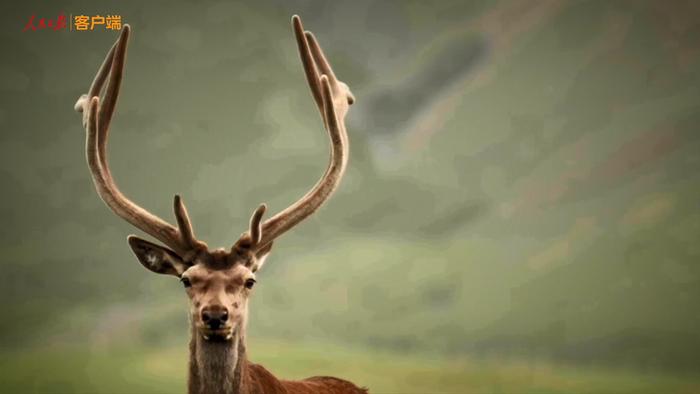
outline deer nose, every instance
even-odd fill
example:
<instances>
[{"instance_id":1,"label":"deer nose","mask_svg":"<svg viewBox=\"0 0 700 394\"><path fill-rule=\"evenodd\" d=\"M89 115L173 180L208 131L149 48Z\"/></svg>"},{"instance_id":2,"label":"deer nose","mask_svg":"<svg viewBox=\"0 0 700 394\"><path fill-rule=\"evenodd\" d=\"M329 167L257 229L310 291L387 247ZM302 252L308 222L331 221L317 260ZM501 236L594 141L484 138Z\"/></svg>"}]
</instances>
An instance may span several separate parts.
<instances>
[{"instance_id":1,"label":"deer nose","mask_svg":"<svg viewBox=\"0 0 700 394\"><path fill-rule=\"evenodd\" d=\"M201 318L203 322L208 328L213 329L217 329L223 326L228 319L228 311L222 306L210 306L204 308L201 313Z\"/></svg>"}]
</instances>

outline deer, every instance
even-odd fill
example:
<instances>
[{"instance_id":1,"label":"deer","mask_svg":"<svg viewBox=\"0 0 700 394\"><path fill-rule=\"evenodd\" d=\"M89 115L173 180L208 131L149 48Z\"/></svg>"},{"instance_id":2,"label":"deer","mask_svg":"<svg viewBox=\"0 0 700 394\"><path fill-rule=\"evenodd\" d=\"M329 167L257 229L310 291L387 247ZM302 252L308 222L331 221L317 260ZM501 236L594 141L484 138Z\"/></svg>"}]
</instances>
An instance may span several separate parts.
<instances>
[{"instance_id":1,"label":"deer","mask_svg":"<svg viewBox=\"0 0 700 394\"><path fill-rule=\"evenodd\" d=\"M207 244L196 237L183 199L178 195L174 196L173 206L176 225L172 225L133 202L120 191L111 174L107 157L107 142L125 68L131 26L124 24L117 40L108 52L87 93L80 96L73 109L82 114L82 123L86 133L86 154L88 167L98 195L111 211L135 227L159 241L163 246L134 235L127 236L128 244L139 262L147 269L155 273L176 276L182 283L189 300L190 328L188 394L321 393L367 393L368 389L359 387L349 381L327 376L318 376L296 381L279 379L262 366L247 360L246 329L248 317L248 303L256 283L256 274L262 267L272 248L273 241L314 213L324 204L339 186L348 162L349 146L345 118L355 99L347 84L337 78L313 33L305 31L299 16L293 15L292 26L305 76L330 141L330 159L324 175L303 197L275 215L263 221L267 206L263 203L254 210L246 230L230 248L210 249Z\"/></svg>"}]
</instances>

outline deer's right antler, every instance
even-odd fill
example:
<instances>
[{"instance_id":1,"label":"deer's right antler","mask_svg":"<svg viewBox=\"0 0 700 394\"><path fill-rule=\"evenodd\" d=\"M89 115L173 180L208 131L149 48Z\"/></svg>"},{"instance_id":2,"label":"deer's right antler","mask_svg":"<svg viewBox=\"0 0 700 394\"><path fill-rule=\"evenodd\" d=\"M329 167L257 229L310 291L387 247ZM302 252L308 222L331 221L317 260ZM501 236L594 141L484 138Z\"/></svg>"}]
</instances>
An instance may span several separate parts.
<instances>
[{"instance_id":1,"label":"deer's right antler","mask_svg":"<svg viewBox=\"0 0 700 394\"><path fill-rule=\"evenodd\" d=\"M100 197L113 212L141 230L159 240L182 256L206 246L195 238L186 209L180 197L176 195L174 201L174 208L178 226L175 227L139 206L122 194L113 179L108 165L106 149L110 123L116 106L125 65L130 26L125 24L119 37L110 50L95 77L87 94L82 95L75 104L75 110L83 113L83 125L87 130L86 147L87 162L97 191ZM108 76L109 78L102 102L99 97Z\"/></svg>"}]
</instances>

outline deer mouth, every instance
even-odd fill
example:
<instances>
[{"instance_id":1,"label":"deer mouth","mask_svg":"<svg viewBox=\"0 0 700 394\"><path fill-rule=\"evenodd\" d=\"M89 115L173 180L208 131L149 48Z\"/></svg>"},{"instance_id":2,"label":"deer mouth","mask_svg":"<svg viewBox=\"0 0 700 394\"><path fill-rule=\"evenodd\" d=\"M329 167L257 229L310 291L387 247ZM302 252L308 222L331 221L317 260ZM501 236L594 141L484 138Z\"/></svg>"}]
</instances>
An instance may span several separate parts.
<instances>
[{"instance_id":1,"label":"deer mouth","mask_svg":"<svg viewBox=\"0 0 700 394\"><path fill-rule=\"evenodd\" d=\"M201 333L202 337L205 341L214 342L223 342L230 341L233 337L236 331L231 327L227 328L213 329L201 329Z\"/></svg>"}]
</instances>

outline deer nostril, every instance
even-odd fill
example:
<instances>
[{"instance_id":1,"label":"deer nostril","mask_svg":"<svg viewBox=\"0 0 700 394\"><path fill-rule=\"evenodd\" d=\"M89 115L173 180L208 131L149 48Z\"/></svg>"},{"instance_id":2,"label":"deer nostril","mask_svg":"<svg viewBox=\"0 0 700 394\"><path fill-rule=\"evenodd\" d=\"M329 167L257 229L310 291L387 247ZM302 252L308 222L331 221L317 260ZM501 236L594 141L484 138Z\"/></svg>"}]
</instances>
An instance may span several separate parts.
<instances>
[{"instance_id":1,"label":"deer nostril","mask_svg":"<svg viewBox=\"0 0 700 394\"><path fill-rule=\"evenodd\" d=\"M215 306L214 306L203 309L201 312L201 320L208 328L213 329L217 329L223 327L229 318L229 314L227 309L223 307Z\"/></svg>"}]
</instances>

